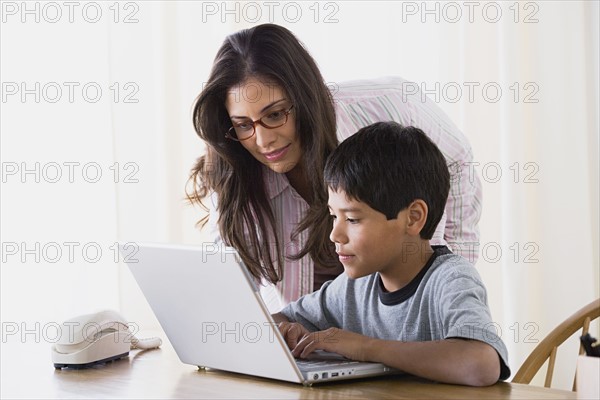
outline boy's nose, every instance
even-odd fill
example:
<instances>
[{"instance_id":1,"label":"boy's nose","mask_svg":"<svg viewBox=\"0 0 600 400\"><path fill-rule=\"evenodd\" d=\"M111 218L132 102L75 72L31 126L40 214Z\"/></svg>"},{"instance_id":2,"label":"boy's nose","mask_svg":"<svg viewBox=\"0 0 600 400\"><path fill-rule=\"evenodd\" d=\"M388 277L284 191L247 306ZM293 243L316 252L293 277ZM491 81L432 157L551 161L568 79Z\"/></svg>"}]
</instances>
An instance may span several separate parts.
<instances>
[{"instance_id":1,"label":"boy's nose","mask_svg":"<svg viewBox=\"0 0 600 400\"><path fill-rule=\"evenodd\" d=\"M334 243L344 243L348 242L346 237L341 230L339 226L339 225L334 222L332 230L331 230L329 238Z\"/></svg>"}]
</instances>

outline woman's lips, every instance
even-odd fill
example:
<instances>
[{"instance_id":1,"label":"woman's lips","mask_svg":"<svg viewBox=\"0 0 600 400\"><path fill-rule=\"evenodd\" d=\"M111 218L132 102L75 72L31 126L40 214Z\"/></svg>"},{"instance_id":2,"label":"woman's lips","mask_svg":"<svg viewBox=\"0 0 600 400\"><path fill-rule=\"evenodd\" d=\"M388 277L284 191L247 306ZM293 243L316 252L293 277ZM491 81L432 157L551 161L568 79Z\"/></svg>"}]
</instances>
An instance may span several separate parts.
<instances>
[{"instance_id":1,"label":"woman's lips","mask_svg":"<svg viewBox=\"0 0 600 400\"><path fill-rule=\"evenodd\" d=\"M288 144L288 145L280 149L267 153L263 153L263 156L269 161L274 162L272 161L277 161L283 158L287 153L291 145L292 144Z\"/></svg>"}]
</instances>

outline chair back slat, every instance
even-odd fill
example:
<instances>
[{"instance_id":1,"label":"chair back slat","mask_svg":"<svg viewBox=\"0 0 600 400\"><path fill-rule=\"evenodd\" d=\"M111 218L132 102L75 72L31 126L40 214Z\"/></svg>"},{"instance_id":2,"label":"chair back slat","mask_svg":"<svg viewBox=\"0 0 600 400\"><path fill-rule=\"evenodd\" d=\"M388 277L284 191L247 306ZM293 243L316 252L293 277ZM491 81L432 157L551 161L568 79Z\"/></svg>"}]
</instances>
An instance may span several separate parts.
<instances>
[{"instance_id":1,"label":"chair back slat","mask_svg":"<svg viewBox=\"0 0 600 400\"><path fill-rule=\"evenodd\" d=\"M554 347L553 347L549 358L548 365L544 386L548 388L551 386L556 357L558 347L556 346Z\"/></svg>"},{"instance_id":2,"label":"chair back slat","mask_svg":"<svg viewBox=\"0 0 600 400\"><path fill-rule=\"evenodd\" d=\"M590 317L588 317L584 319L582 331L580 336L583 336L587 334L589 330L589 328L591 321ZM582 343L580 343L579 350L579 355L583 355L584 353L584 348ZM576 373L573 380L573 385L572 390L575 391L576 389L576 377L577 379Z\"/></svg>"}]
</instances>

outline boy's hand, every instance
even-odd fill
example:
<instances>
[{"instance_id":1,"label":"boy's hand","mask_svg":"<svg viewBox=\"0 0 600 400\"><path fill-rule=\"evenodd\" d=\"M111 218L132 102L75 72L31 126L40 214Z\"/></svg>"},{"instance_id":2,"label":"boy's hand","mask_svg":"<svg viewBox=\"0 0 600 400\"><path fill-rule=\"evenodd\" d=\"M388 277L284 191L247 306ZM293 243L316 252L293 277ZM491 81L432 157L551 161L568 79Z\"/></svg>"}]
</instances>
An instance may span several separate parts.
<instances>
[{"instance_id":1,"label":"boy's hand","mask_svg":"<svg viewBox=\"0 0 600 400\"><path fill-rule=\"evenodd\" d=\"M309 333L305 335L292 350L292 354L296 357L305 358L311 353L317 350L322 350L336 353L353 360L362 361L369 361L367 356L368 344L374 339L369 337L337 328L330 328L323 331Z\"/></svg>"},{"instance_id":2,"label":"boy's hand","mask_svg":"<svg viewBox=\"0 0 600 400\"><path fill-rule=\"evenodd\" d=\"M281 322L277 324L280 331L290 350L293 350L297 345L300 340L310 333L305 327L298 323L294 322Z\"/></svg>"}]
</instances>

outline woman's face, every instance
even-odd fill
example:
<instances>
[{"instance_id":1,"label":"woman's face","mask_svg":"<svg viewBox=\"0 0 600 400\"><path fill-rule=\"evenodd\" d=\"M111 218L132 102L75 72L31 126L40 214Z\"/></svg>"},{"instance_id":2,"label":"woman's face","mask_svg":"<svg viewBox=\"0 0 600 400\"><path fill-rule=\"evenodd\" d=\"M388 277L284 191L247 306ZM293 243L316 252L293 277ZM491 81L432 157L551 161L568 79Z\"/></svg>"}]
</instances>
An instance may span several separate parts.
<instances>
[{"instance_id":1,"label":"woman's face","mask_svg":"<svg viewBox=\"0 0 600 400\"><path fill-rule=\"evenodd\" d=\"M266 128L259 123L255 123L255 134L248 139L238 142L257 160L277 173L286 173L292 170L300 161L302 154L299 135L296 135L294 109L292 110L285 125L272 129ZM250 123L264 117L286 111L293 105L287 97L284 91L280 86L259 80L255 78L249 78L241 84L229 89L225 105L233 124Z\"/></svg>"}]
</instances>

